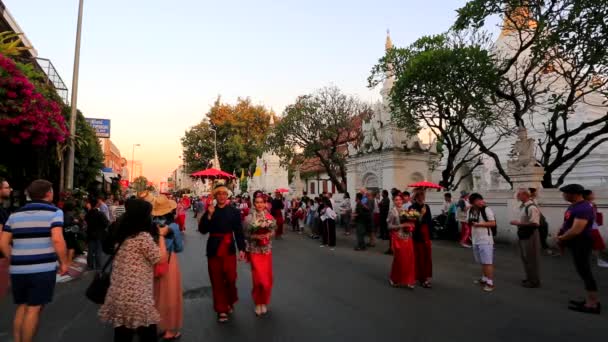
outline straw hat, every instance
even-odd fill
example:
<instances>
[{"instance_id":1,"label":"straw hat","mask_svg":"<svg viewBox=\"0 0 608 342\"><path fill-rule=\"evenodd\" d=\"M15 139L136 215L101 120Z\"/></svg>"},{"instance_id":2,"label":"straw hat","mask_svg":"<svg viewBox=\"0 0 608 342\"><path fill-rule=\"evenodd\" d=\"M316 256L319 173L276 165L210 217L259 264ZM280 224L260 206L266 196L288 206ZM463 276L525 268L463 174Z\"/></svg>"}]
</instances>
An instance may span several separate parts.
<instances>
[{"instance_id":1,"label":"straw hat","mask_svg":"<svg viewBox=\"0 0 608 342\"><path fill-rule=\"evenodd\" d=\"M154 197L150 192L146 190L146 191L139 192L137 195L138 198L148 202L151 203L154 201Z\"/></svg>"},{"instance_id":2,"label":"straw hat","mask_svg":"<svg viewBox=\"0 0 608 342\"><path fill-rule=\"evenodd\" d=\"M160 195L152 199L153 210L152 208L152 216L163 216L170 213L177 208L177 204L174 200L170 200L164 195Z\"/></svg>"}]
</instances>

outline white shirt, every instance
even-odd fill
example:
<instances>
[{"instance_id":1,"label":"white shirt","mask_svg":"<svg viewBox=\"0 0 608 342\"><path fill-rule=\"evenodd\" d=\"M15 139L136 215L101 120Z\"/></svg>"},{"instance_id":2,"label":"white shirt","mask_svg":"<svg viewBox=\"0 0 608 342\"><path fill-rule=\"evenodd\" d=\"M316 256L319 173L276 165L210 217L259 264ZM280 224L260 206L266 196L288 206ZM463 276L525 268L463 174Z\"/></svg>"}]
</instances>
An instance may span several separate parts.
<instances>
[{"instance_id":1,"label":"white shirt","mask_svg":"<svg viewBox=\"0 0 608 342\"><path fill-rule=\"evenodd\" d=\"M461 209L457 201L457 208L456 217L459 222L467 222L468 220L468 213L471 205L470 204L468 200L464 200L465 205L465 209Z\"/></svg>"},{"instance_id":2,"label":"white shirt","mask_svg":"<svg viewBox=\"0 0 608 342\"><path fill-rule=\"evenodd\" d=\"M320 217L322 221L329 219L335 220L337 215L336 214L331 208L327 207L323 210L321 217Z\"/></svg>"},{"instance_id":3,"label":"white shirt","mask_svg":"<svg viewBox=\"0 0 608 342\"><path fill-rule=\"evenodd\" d=\"M486 222L491 221L495 221L495 215L490 208L486 207L485 212L487 217L487 221L483 218L482 213L472 209L468 211L467 221L471 222L472 238L472 242L474 245L489 244L494 245L493 235L491 229L492 228L480 227L475 227L472 225L476 222L482 223ZM480 216L477 218L476 216Z\"/></svg>"},{"instance_id":4,"label":"white shirt","mask_svg":"<svg viewBox=\"0 0 608 342\"><path fill-rule=\"evenodd\" d=\"M410 206L411 208L412 202L410 201L403 203L402 208L402 210L409 210Z\"/></svg>"}]
</instances>

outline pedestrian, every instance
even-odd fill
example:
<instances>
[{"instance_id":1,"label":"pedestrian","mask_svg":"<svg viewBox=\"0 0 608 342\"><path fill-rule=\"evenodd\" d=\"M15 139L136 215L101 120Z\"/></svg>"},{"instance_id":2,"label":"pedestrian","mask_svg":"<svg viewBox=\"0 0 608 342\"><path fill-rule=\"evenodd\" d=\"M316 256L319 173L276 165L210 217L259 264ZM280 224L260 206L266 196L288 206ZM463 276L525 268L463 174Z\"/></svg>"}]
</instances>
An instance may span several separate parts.
<instances>
[{"instance_id":1,"label":"pedestrian","mask_svg":"<svg viewBox=\"0 0 608 342\"><path fill-rule=\"evenodd\" d=\"M410 192L406 191L402 191L404 192L401 192L403 199L403 204L402 209L407 210L410 208L413 203L412 201Z\"/></svg>"},{"instance_id":2,"label":"pedestrian","mask_svg":"<svg viewBox=\"0 0 608 342\"><path fill-rule=\"evenodd\" d=\"M1 240L2 232L2 228L6 223L8 219L9 215L9 211L7 209L7 204L9 204L11 194L12 190L9 183L6 179L0 177L0 242ZM8 258L3 254L0 248L0 300L6 295L9 287L9 267Z\"/></svg>"},{"instance_id":3,"label":"pedestrian","mask_svg":"<svg viewBox=\"0 0 608 342\"><path fill-rule=\"evenodd\" d=\"M245 233L247 245L246 249L248 259L251 265L253 286L252 295L255 305L254 313L259 317L267 314L272 290L273 280L272 255L272 243L271 239L277 226L274 217L266 211L266 201L261 191L257 191L254 195L254 208L245 220Z\"/></svg>"},{"instance_id":4,"label":"pedestrian","mask_svg":"<svg viewBox=\"0 0 608 342\"><path fill-rule=\"evenodd\" d=\"M106 202L106 196L102 193L103 194L99 194L96 198L96 204L94 204L95 207L99 209L99 211L103 213L106 217L108 221L108 222L112 222L112 216L111 218L109 207Z\"/></svg>"},{"instance_id":5,"label":"pedestrian","mask_svg":"<svg viewBox=\"0 0 608 342\"><path fill-rule=\"evenodd\" d=\"M121 198L116 201L117 205L115 205L114 210L114 217L115 221L117 220L126 212L125 203L124 199Z\"/></svg>"},{"instance_id":6,"label":"pedestrian","mask_svg":"<svg viewBox=\"0 0 608 342\"><path fill-rule=\"evenodd\" d=\"M86 213L84 219L86 225L87 243L88 247L87 252L87 264L90 270L100 270L105 262L107 257L103 250L103 243L108 235L109 218L101 211L102 205L98 198L89 197L87 204L85 205Z\"/></svg>"},{"instance_id":7,"label":"pedestrian","mask_svg":"<svg viewBox=\"0 0 608 342\"><path fill-rule=\"evenodd\" d=\"M240 260L245 260L245 241L239 211L228 205L228 188L223 184L219 184L212 190L218 205L209 205L206 213L199 222L199 233L210 235L207 241L206 253L208 258L208 269L212 287L214 307L219 323L225 323L229 321L234 305L238 300L236 284L237 272L236 268L237 264L236 250L238 246Z\"/></svg>"},{"instance_id":8,"label":"pedestrian","mask_svg":"<svg viewBox=\"0 0 608 342\"><path fill-rule=\"evenodd\" d=\"M367 206L370 212L370 219L367 225L367 231L369 238L369 242L366 247L375 247L376 237L377 224L379 220L379 211L377 211L377 207L375 198L376 196L375 192L369 192L367 195Z\"/></svg>"},{"instance_id":9,"label":"pedestrian","mask_svg":"<svg viewBox=\"0 0 608 342\"><path fill-rule=\"evenodd\" d=\"M471 228L468 221L468 212L471 206L469 199L470 194L466 191L461 191L461 196L457 204L457 208L456 219L460 224L461 228L460 245L465 248L471 248Z\"/></svg>"},{"instance_id":10,"label":"pedestrian","mask_svg":"<svg viewBox=\"0 0 608 342\"><path fill-rule=\"evenodd\" d=\"M583 195L585 200L589 202L592 206L594 211L594 220L591 232L591 236L593 243L592 247L594 254L598 254L598 258L600 252L606 249L606 246L603 238L599 230L600 223L603 221L601 213L598 212L598 208L595 202L595 194L590 190L586 189Z\"/></svg>"},{"instance_id":11,"label":"pedestrian","mask_svg":"<svg viewBox=\"0 0 608 342\"><path fill-rule=\"evenodd\" d=\"M198 204L200 200L201 199L195 198L192 203L193 215L194 213L193 218L197 218L199 210L199 208Z\"/></svg>"},{"instance_id":12,"label":"pedestrian","mask_svg":"<svg viewBox=\"0 0 608 342\"><path fill-rule=\"evenodd\" d=\"M283 212L285 207L283 201L282 194L277 190L275 193L275 198L271 202L271 210L270 212L275 219L277 225L276 234L276 239L281 241L284 230L284 219ZM297 225L297 220L294 220L294 217L292 215L292 226L294 221Z\"/></svg>"},{"instance_id":13,"label":"pedestrian","mask_svg":"<svg viewBox=\"0 0 608 342\"><path fill-rule=\"evenodd\" d=\"M547 241L549 233L549 227L544 216L541 211L541 223L538 228L541 247L545 254L549 256L559 256L559 253L550 248ZM539 209L540 207L538 201L538 193L536 188L528 188L531 195L531 200Z\"/></svg>"},{"instance_id":14,"label":"pedestrian","mask_svg":"<svg viewBox=\"0 0 608 342\"><path fill-rule=\"evenodd\" d=\"M511 221L511 225L517 226L517 233L519 240L520 253L523 264L526 277L522 282L522 286L528 288L536 288L540 287L540 253L541 249L539 232L541 213L538 207L532 200L531 194L528 189L519 189L517 193L517 199L521 202L520 211L520 219Z\"/></svg>"},{"instance_id":15,"label":"pedestrian","mask_svg":"<svg viewBox=\"0 0 608 342\"><path fill-rule=\"evenodd\" d=\"M299 207L298 201L296 197L295 197L291 199L290 210L290 222L292 227L292 231L297 231L299 222L298 218L299 212L298 212L300 208Z\"/></svg>"},{"instance_id":16,"label":"pedestrian","mask_svg":"<svg viewBox=\"0 0 608 342\"><path fill-rule=\"evenodd\" d=\"M586 313L597 314L601 314L601 306L599 301L598 288L591 269L591 256L593 244L592 235L592 229L595 218L595 213L591 204L583 198L585 190L580 184L570 184L560 188L565 200L571 203L566 212L564 218L564 223L557 237L558 243L562 246L569 248L573 259L576 270L583 281L587 294L585 300L571 300L569 304L569 309L575 311Z\"/></svg>"},{"instance_id":17,"label":"pedestrian","mask_svg":"<svg viewBox=\"0 0 608 342\"><path fill-rule=\"evenodd\" d=\"M176 214L176 216L175 221L179 228L181 232L185 232L186 228L186 210L187 212L186 201L187 197L183 197L182 200L177 203Z\"/></svg>"},{"instance_id":18,"label":"pedestrian","mask_svg":"<svg viewBox=\"0 0 608 342\"><path fill-rule=\"evenodd\" d=\"M495 216L492 210L486 206L483 198L479 193L474 193L469 196L469 200L471 205L468 215L467 221L471 228L472 244L473 252L475 261L481 265L482 275L480 279L475 281L475 283L483 286L483 290L487 292L491 292L495 289L493 260L494 258L494 246L493 231L496 227L496 221Z\"/></svg>"},{"instance_id":19,"label":"pedestrian","mask_svg":"<svg viewBox=\"0 0 608 342\"><path fill-rule=\"evenodd\" d=\"M350 235L350 228L352 212L352 208L350 196L348 192L345 192L343 198L342 202L341 202L339 207L340 213L340 221L343 226L345 235Z\"/></svg>"},{"instance_id":20,"label":"pedestrian","mask_svg":"<svg viewBox=\"0 0 608 342\"><path fill-rule=\"evenodd\" d=\"M78 233L81 231L82 223L80 219L75 211L75 202L69 200L64 203L63 212L64 210L64 220L63 231L64 241L66 242L67 254L67 264L71 265L73 260L75 256L81 254L80 248L78 244Z\"/></svg>"},{"instance_id":21,"label":"pedestrian","mask_svg":"<svg viewBox=\"0 0 608 342\"><path fill-rule=\"evenodd\" d=\"M362 251L366 249L365 238L367 231L367 227L371 219L371 213L369 209L363 202L363 198L366 198L362 192L358 192L356 196L355 216L354 216L356 227L357 240L357 244L355 248L356 251Z\"/></svg>"},{"instance_id":22,"label":"pedestrian","mask_svg":"<svg viewBox=\"0 0 608 342\"><path fill-rule=\"evenodd\" d=\"M404 210L402 208L403 202L403 198L401 194L396 194L394 198L394 206L389 212L387 219L387 223L391 236L391 242L393 253L393 260L389 280L390 286L405 286L413 290L416 282L416 277L415 258L413 241L411 237L411 233L414 229L415 223L409 222L402 222L401 215Z\"/></svg>"},{"instance_id":23,"label":"pedestrian","mask_svg":"<svg viewBox=\"0 0 608 342\"><path fill-rule=\"evenodd\" d=\"M330 198L326 197L323 199L324 203L324 207L321 213L322 237L322 244L319 246L322 247L329 246L331 251L335 250L336 242L336 222L335 222L337 215L334 211L331 203Z\"/></svg>"},{"instance_id":24,"label":"pedestrian","mask_svg":"<svg viewBox=\"0 0 608 342\"><path fill-rule=\"evenodd\" d=\"M452 193L444 193L444 205L443 212L445 216L445 222L446 234L447 238L454 240L458 240L458 235L459 231L458 227L458 223L456 219L457 209L457 205L452 199Z\"/></svg>"},{"instance_id":25,"label":"pedestrian","mask_svg":"<svg viewBox=\"0 0 608 342\"><path fill-rule=\"evenodd\" d=\"M380 238L383 240L389 240L388 220L387 222L390 209L390 205L389 194L387 190L382 190L382 198L378 204L379 209L380 229Z\"/></svg>"},{"instance_id":26,"label":"pedestrian","mask_svg":"<svg viewBox=\"0 0 608 342\"><path fill-rule=\"evenodd\" d=\"M13 324L13 340L20 342L29 342L33 341L38 325L40 313L43 307L52 301L55 286L57 269L56 261L59 261L59 274L66 274L68 269L66 245L63 236L63 211L52 204L53 194L52 184L45 180L40 179L32 182L28 187L26 191L31 201L14 213L10 215L3 227L0 244L0 249L4 255L8 256L10 261L10 275L14 302L17 306Z\"/></svg>"},{"instance_id":27,"label":"pedestrian","mask_svg":"<svg viewBox=\"0 0 608 342\"><path fill-rule=\"evenodd\" d=\"M178 226L174 221L174 212L177 206L176 202L167 198L166 196L161 195L156 197L152 203L153 207L152 211L153 223L161 228L168 227L168 231L165 237L166 253L167 257L161 258L161 262L166 262L167 266L165 274L157 275L154 282L154 290L155 306L159 312L161 318L158 327L162 335L162 339L171 340L179 339L181 335L180 331L183 324L183 302L181 274L179 259L177 255L182 252L184 247L182 235Z\"/></svg>"},{"instance_id":28,"label":"pedestrian","mask_svg":"<svg viewBox=\"0 0 608 342\"><path fill-rule=\"evenodd\" d=\"M407 211L413 211L418 213L419 217L416 222L412 234L414 245L416 272L416 278L422 287L430 289L432 285L431 281L432 277L432 246L430 233L432 228L432 217L430 208L425 202L426 198L424 189L417 189L414 191L413 202Z\"/></svg>"},{"instance_id":29,"label":"pedestrian","mask_svg":"<svg viewBox=\"0 0 608 342\"><path fill-rule=\"evenodd\" d=\"M169 233L169 228L160 228L152 223L152 206L149 202L139 199L132 199L127 202L126 212L120 222L117 230L115 254L112 266L110 285L104 302L99 311L99 316L102 321L111 324L114 329L114 341L127 342L132 341L136 334L141 342L152 342L158 340L157 331L157 325L160 321L160 315L154 304L154 267L162 258L166 257L166 250L165 235Z\"/></svg>"}]
</instances>

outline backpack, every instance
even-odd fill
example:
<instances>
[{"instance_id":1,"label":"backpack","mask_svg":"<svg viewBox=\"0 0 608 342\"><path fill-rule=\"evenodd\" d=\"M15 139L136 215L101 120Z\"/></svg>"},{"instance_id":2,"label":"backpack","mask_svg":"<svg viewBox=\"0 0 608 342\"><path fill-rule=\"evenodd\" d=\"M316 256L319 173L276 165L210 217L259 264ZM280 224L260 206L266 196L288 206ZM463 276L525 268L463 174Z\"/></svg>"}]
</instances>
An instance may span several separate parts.
<instances>
[{"instance_id":1,"label":"backpack","mask_svg":"<svg viewBox=\"0 0 608 342\"><path fill-rule=\"evenodd\" d=\"M486 207L484 206L480 212L481 215L485 222L489 222L488 221L486 210ZM491 231L493 237L496 237L497 235L497 225L496 225L493 227L488 228L489 232L488 233Z\"/></svg>"},{"instance_id":2,"label":"backpack","mask_svg":"<svg viewBox=\"0 0 608 342\"><path fill-rule=\"evenodd\" d=\"M541 231L544 229L546 231L547 231L549 227L549 225L545 217L540 210L536 204L531 204L527 206L525 206L525 211L526 217L528 214L528 209L533 206L539 209L540 215L540 219L538 229L539 227L539 231Z\"/></svg>"}]
</instances>

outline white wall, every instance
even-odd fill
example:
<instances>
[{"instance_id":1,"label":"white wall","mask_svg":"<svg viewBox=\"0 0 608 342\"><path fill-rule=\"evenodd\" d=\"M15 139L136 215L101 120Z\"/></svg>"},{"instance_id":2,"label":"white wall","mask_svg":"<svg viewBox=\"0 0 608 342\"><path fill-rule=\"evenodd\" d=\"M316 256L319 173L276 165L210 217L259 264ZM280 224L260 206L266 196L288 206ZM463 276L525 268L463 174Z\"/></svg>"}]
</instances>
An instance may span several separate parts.
<instances>
[{"instance_id":1,"label":"white wall","mask_svg":"<svg viewBox=\"0 0 608 342\"><path fill-rule=\"evenodd\" d=\"M495 190L481 193L488 205L495 213L497 217L498 231L497 241L515 242L517 239L516 228L508 223L512 220L519 218L519 204L514 198L514 192L509 190ZM550 238L555 236L561 227L563 220L563 216L568 204L562 197L561 193L556 189L543 189L539 197L539 205L549 224L550 236L548 240L551 245L554 241ZM440 214L443 203L443 192L427 192L427 202L431 208L433 215ZM600 212L603 212L605 217L608 216L608 189L592 189L596 195L596 203ZM606 224L599 229L605 240L608 238L608 229ZM452 193L453 199L458 200L458 193Z\"/></svg>"}]
</instances>

